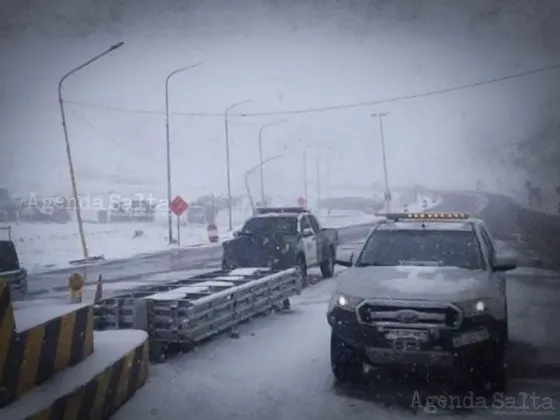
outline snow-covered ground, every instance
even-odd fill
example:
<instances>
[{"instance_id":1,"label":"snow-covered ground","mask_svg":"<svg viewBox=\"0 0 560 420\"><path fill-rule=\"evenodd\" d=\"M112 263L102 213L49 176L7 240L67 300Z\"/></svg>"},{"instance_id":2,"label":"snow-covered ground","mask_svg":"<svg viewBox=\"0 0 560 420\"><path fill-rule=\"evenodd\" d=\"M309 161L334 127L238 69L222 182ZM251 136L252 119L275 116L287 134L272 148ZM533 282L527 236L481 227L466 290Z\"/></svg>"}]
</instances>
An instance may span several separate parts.
<instances>
[{"instance_id":1,"label":"snow-covered ground","mask_svg":"<svg viewBox=\"0 0 560 420\"><path fill-rule=\"evenodd\" d=\"M540 206L535 205L530 205L526 197L522 197L519 195L513 197L518 203L531 210L536 211L543 212L552 215L560 215L560 196L552 192L545 193L543 190L542 205Z\"/></svg>"},{"instance_id":2,"label":"snow-covered ground","mask_svg":"<svg viewBox=\"0 0 560 420\"><path fill-rule=\"evenodd\" d=\"M527 192L523 185L517 185L508 187L500 186L494 187L490 186L489 191L509 196L519 204L533 211L538 211L553 215L559 215L560 195L557 194L553 186L542 187L542 201L541 206L537 206L536 204L530 205L527 195Z\"/></svg>"},{"instance_id":3,"label":"snow-covered ground","mask_svg":"<svg viewBox=\"0 0 560 420\"><path fill-rule=\"evenodd\" d=\"M78 230L75 223L61 224L20 223L12 227L12 235L16 243L22 265L31 273L68 266L70 261L83 258ZM105 224L84 223L89 256L101 256L105 259L118 259L168 250L178 245L168 245L166 218L159 218L156 222L118 223ZM375 221L375 216L356 211L333 211L329 214L324 210L316 212L324 226L337 228ZM181 247L202 246L217 246L210 243L205 226L195 225L181 226ZM218 230L221 241L230 238L232 233L228 231L227 212L222 212L218 218ZM239 227L250 214L250 208L235 209L233 216L234 230ZM423 207L423 197L419 197L418 202L409 206L409 211L421 211ZM394 211L403 210L397 196L393 206ZM428 206L438 205L440 200L427 197ZM136 232L143 233L135 238ZM173 232L176 236L176 226Z\"/></svg>"}]
</instances>

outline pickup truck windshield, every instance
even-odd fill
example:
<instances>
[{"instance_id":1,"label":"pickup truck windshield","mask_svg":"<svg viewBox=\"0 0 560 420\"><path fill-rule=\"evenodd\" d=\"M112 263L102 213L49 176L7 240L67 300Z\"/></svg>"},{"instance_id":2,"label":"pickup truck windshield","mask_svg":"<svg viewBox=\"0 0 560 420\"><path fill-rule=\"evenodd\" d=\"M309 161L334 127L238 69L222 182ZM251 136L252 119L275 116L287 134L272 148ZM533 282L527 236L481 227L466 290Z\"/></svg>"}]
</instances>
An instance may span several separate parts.
<instances>
[{"instance_id":1,"label":"pickup truck windshield","mask_svg":"<svg viewBox=\"0 0 560 420\"><path fill-rule=\"evenodd\" d=\"M376 231L369 237L355 266L366 266L433 265L458 267L475 270L484 268L482 257L477 239L473 232L466 232L418 230L400 230L396 231Z\"/></svg>"},{"instance_id":2,"label":"pickup truck windshield","mask_svg":"<svg viewBox=\"0 0 560 420\"><path fill-rule=\"evenodd\" d=\"M241 233L248 234L255 234L272 232L287 235L293 235L297 234L297 218L293 217L280 216L278 217L260 217L249 219L245 224L241 230Z\"/></svg>"}]
</instances>

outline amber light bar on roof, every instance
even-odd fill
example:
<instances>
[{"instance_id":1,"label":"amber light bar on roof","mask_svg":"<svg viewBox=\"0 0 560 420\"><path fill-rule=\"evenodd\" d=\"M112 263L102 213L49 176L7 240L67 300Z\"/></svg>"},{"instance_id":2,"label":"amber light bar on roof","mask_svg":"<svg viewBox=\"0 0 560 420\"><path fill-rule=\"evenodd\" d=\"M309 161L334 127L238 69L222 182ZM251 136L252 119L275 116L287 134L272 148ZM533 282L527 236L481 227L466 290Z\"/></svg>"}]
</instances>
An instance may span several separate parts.
<instances>
[{"instance_id":1,"label":"amber light bar on roof","mask_svg":"<svg viewBox=\"0 0 560 420\"><path fill-rule=\"evenodd\" d=\"M440 220L463 220L471 218L468 213L449 212L420 212L418 213L389 213L385 215L386 218L391 220L416 219L425 220L429 219Z\"/></svg>"}]
</instances>

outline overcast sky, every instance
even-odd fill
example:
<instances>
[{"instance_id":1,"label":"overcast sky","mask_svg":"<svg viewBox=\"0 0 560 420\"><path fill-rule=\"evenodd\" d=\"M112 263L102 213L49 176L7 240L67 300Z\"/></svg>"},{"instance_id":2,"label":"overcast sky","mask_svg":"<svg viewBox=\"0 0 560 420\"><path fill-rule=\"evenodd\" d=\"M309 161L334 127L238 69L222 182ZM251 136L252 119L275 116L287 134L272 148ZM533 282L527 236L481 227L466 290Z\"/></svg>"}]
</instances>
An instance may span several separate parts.
<instances>
[{"instance_id":1,"label":"overcast sky","mask_svg":"<svg viewBox=\"0 0 560 420\"><path fill-rule=\"evenodd\" d=\"M122 39L126 45L67 80L64 90L65 99L99 106L67 104L67 119L81 193L134 192L165 194L165 144L164 79L171 70L202 61L202 66L174 77L170 85L171 112L222 113L229 104L251 98L238 112L268 112L306 109L379 100L465 84L550 65L553 60L536 40L536 28L510 18L473 25L472 16L460 8L451 7L422 9L415 22L396 20L394 10L349 5L348 1L322 7L302 3L295 6L270 7L260 0L235 2L235 9L208 0L185 11L163 12L156 6L126 10L119 31L100 31L86 38L53 37L32 29L1 42L0 74L3 78L1 111L0 183L18 192L68 193L70 185L57 97L57 81L65 72ZM283 116L232 118L230 126L232 182L235 193L243 193L244 171L258 163L257 133L261 124L286 118L287 122L266 129L264 137L264 156L287 155L265 166L267 192L293 196L303 193L303 144L330 142L334 149L315 148L309 152L309 186L314 190L317 153L323 178L329 164L333 185L368 185L383 178L378 120L371 118L373 112L391 112L384 121L390 184L416 182L436 186L474 187L476 177L514 179L519 175L488 164L488 156L483 156L488 141L506 148L532 131L538 109L558 82L558 73L553 72L459 92L375 106ZM174 191L188 197L205 192L225 193L226 179L223 117L172 115L170 122ZM252 185L257 188L258 176L253 176ZM133 110L149 110L155 113L141 113Z\"/></svg>"}]
</instances>

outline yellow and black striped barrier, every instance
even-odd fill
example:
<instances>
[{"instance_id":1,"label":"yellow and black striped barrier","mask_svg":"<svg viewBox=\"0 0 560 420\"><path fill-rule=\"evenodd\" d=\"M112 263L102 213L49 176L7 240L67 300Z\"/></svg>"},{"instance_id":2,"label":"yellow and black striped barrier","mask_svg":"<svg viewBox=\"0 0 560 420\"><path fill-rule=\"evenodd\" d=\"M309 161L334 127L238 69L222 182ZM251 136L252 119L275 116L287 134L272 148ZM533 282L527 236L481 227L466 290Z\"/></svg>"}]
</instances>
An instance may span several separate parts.
<instances>
[{"instance_id":1,"label":"yellow and black striped barrier","mask_svg":"<svg viewBox=\"0 0 560 420\"><path fill-rule=\"evenodd\" d=\"M75 365L93 353L93 311L91 306L79 306L76 310L23 331L17 331L14 312L7 285L3 281L0 285L0 409L49 379L66 368Z\"/></svg>"},{"instance_id":2,"label":"yellow and black striped barrier","mask_svg":"<svg viewBox=\"0 0 560 420\"><path fill-rule=\"evenodd\" d=\"M55 401L50 407L27 418L26 420L106 420L131 398L134 393L145 384L148 376L149 355L147 337L145 342L134 349L108 368L94 377L79 389Z\"/></svg>"}]
</instances>

